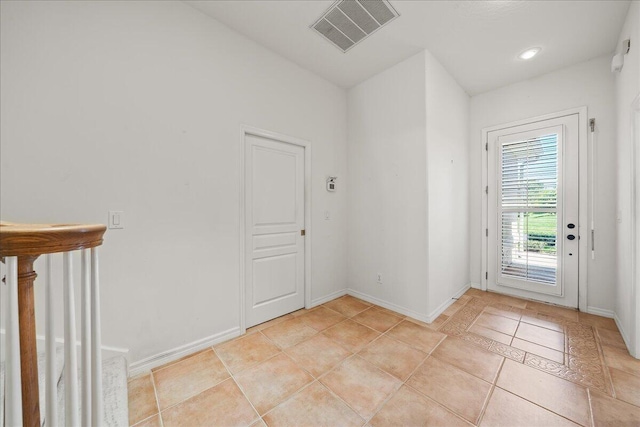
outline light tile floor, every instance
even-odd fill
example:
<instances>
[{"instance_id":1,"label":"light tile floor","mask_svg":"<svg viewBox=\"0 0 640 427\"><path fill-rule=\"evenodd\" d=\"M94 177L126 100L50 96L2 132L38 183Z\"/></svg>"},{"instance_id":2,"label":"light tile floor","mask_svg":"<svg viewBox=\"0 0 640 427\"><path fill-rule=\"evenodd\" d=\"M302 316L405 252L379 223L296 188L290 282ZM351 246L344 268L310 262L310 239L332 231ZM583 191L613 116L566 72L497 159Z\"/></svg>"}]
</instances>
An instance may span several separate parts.
<instances>
[{"instance_id":1,"label":"light tile floor","mask_svg":"<svg viewBox=\"0 0 640 427\"><path fill-rule=\"evenodd\" d=\"M640 426L640 362L629 355L613 320L548 305L471 289L429 325L347 295L310 310L301 310L250 329L247 334L129 380L130 425L139 426L364 426L578 426Z\"/></svg>"}]
</instances>

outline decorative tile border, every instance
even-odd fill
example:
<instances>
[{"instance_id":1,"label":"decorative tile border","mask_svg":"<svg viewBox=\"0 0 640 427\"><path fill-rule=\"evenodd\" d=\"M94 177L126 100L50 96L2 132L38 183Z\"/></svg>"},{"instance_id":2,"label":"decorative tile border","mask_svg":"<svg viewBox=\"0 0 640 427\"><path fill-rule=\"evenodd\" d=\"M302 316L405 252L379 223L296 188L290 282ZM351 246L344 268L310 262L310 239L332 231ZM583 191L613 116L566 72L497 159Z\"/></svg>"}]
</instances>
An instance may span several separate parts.
<instances>
[{"instance_id":1,"label":"decorative tile border","mask_svg":"<svg viewBox=\"0 0 640 427\"><path fill-rule=\"evenodd\" d=\"M560 317L539 313L535 316L543 320L550 320L557 324L562 325L565 336L565 363L559 363L468 331L478 317L489 307L511 312L522 313L523 309L518 308L472 295L466 303L456 312L449 317L438 329L442 333L462 339L482 348L518 362L556 376L590 388L596 389L609 395L613 395L611 381L607 376L602 350L594 330L592 326Z\"/></svg>"}]
</instances>

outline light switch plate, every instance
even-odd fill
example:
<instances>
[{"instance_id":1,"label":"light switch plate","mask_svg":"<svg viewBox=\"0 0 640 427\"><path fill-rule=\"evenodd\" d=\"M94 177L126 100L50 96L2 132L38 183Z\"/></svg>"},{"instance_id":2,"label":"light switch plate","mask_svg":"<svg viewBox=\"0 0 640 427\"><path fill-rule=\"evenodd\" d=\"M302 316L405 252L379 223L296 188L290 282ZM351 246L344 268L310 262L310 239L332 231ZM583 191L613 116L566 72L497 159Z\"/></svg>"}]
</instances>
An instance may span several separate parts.
<instances>
[{"instance_id":1,"label":"light switch plate","mask_svg":"<svg viewBox=\"0 0 640 427\"><path fill-rule=\"evenodd\" d=\"M124 212L122 211L109 211L108 222L108 228L111 229L123 229L124 227Z\"/></svg>"}]
</instances>

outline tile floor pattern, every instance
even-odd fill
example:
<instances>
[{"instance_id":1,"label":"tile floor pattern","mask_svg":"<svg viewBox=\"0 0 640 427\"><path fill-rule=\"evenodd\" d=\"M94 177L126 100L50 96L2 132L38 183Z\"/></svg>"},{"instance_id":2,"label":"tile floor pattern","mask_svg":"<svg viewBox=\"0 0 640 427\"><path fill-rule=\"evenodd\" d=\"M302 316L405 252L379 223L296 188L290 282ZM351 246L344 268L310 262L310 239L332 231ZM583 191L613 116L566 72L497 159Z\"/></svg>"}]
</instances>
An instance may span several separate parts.
<instances>
[{"instance_id":1,"label":"tile floor pattern","mask_svg":"<svg viewBox=\"0 0 640 427\"><path fill-rule=\"evenodd\" d=\"M430 325L346 295L311 310L301 310L247 330L247 334L129 380L130 425L138 426L366 426L586 426L640 426L640 362L629 355L613 320L548 305L470 289Z\"/></svg>"}]
</instances>

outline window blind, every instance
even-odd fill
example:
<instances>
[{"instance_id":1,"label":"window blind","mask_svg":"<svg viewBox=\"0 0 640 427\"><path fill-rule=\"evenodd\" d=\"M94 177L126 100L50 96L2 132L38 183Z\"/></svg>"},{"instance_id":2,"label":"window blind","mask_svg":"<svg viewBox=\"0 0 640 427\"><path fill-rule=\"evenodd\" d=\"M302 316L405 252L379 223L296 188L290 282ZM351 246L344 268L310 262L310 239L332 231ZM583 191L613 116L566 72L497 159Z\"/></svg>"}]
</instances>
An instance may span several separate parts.
<instances>
[{"instance_id":1,"label":"window blind","mask_svg":"<svg viewBox=\"0 0 640 427\"><path fill-rule=\"evenodd\" d=\"M501 231L501 271L503 275L550 285L556 284L558 258L556 249L557 231L558 157L558 134L551 134L536 138L519 141L512 141L501 143L500 205Z\"/></svg>"}]
</instances>

